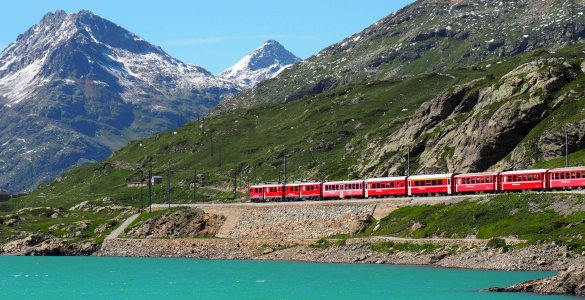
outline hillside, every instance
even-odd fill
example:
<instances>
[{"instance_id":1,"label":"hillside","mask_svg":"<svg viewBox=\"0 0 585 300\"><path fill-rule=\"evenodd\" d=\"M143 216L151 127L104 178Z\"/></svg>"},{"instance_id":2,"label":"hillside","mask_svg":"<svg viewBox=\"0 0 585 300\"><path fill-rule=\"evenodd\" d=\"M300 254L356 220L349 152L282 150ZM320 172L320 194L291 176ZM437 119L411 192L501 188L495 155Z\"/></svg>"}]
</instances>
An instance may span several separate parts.
<instances>
[{"instance_id":1,"label":"hillside","mask_svg":"<svg viewBox=\"0 0 585 300\"><path fill-rule=\"evenodd\" d=\"M555 50L566 46L572 41L585 37L585 31L583 9L585 1L576 0L572 16L570 1L546 0L541 1L525 0L513 1L477 0L419 0L377 22L368 28L324 49L317 54L283 72L277 77L240 94L219 106L224 111L239 106L248 106L257 103L289 102L309 95L318 94L350 83L371 80L389 80L429 72L439 72L459 67L464 67L491 59L512 57L519 54L537 49Z\"/></svg>"},{"instance_id":2,"label":"hillside","mask_svg":"<svg viewBox=\"0 0 585 300\"><path fill-rule=\"evenodd\" d=\"M40 188L20 200L28 205L46 205L71 206L83 199L108 197L139 207L139 189L125 187L128 181L138 180L151 164L156 175L166 176L169 169L172 173L172 198L179 202L212 200L224 197L230 199L235 171L238 190L255 181L276 181L282 176L284 157L287 156L288 180L310 179L329 180L405 174L406 143L413 146L412 172L445 171L501 170L510 165L528 167L539 163L555 166L563 165L565 161L554 159L562 155L562 144L541 144L550 151L520 151L533 141L546 138L562 124L579 124L581 118L575 117L574 112L583 109L584 74L582 69L584 45L580 43L553 53L540 51L505 60L494 61L491 67L475 66L416 76L400 80L374 81L347 85L315 96L311 96L286 104L268 104L203 118L174 131L163 132L151 138L134 142L116 152L104 162L92 164L64 173L57 181ZM570 146L572 164L585 164L585 157L579 149L580 133L576 130ZM166 202L166 187L160 185L155 187L155 202ZM495 129L484 140L478 135L483 127ZM466 151L484 147L474 156ZM515 164L512 158L527 163ZM518 84L510 89L512 81ZM531 80L535 76L544 80Z\"/></svg>"}]
</instances>

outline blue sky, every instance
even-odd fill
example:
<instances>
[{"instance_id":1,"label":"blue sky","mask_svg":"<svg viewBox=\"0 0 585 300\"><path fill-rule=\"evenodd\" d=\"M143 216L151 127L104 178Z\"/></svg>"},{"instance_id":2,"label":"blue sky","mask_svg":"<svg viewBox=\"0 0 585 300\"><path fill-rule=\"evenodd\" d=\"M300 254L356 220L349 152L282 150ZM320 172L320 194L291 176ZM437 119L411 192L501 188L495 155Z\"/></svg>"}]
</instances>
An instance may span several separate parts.
<instances>
[{"instance_id":1,"label":"blue sky","mask_svg":"<svg viewBox=\"0 0 585 300\"><path fill-rule=\"evenodd\" d=\"M15 40L18 35L40 20L46 12L62 9L69 13L84 9L90 10L141 36L150 42L159 46L173 56L185 62L197 64L215 73L221 72L268 39L277 40L299 57L306 58L354 33L358 32L382 18L413 1L409 0L308 0L286 1L251 0L169 0L161 1L145 0L141 1L129 0L4 0L0 14L0 45L2 49Z\"/></svg>"}]
</instances>

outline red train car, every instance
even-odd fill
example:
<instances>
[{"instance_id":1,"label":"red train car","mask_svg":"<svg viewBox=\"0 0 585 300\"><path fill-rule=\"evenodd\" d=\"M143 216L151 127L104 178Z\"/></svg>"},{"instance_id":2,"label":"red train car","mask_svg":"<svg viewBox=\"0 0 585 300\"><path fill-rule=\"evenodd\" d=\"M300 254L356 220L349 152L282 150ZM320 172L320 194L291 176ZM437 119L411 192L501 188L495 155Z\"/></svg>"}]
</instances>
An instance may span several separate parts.
<instances>
[{"instance_id":1,"label":"red train car","mask_svg":"<svg viewBox=\"0 0 585 300\"><path fill-rule=\"evenodd\" d=\"M533 190L546 189L548 188L548 169L536 169L532 170L524 170L503 172L499 174L499 182L500 186L499 190L502 191Z\"/></svg>"},{"instance_id":2,"label":"red train car","mask_svg":"<svg viewBox=\"0 0 585 300\"><path fill-rule=\"evenodd\" d=\"M268 184L263 186L264 190L264 200L267 201L283 201L284 199L284 192L285 188L284 184Z\"/></svg>"},{"instance_id":3,"label":"red train car","mask_svg":"<svg viewBox=\"0 0 585 300\"><path fill-rule=\"evenodd\" d=\"M451 195L454 191L454 179L455 173L451 173L447 174L419 175L408 177L408 196L417 195L446 194Z\"/></svg>"},{"instance_id":4,"label":"red train car","mask_svg":"<svg viewBox=\"0 0 585 300\"><path fill-rule=\"evenodd\" d=\"M322 184L322 199L334 199L357 198L364 198L364 180L353 180L351 181L344 181L330 182L326 182Z\"/></svg>"},{"instance_id":5,"label":"red train car","mask_svg":"<svg viewBox=\"0 0 585 300\"><path fill-rule=\"evenodd\" d=\"M454 176L455 180L455 193L466 193L489 192L493 192L498 190L498 172L485 172L483 173L475 173L459 174Z\"/></svg>"},{"instance_id":6,"label":"red train car","mask_svg":"<svg viewBox=\"0 0 585 300\"><path fill-rule=\"evenodd\" d=\"M365 180L365 197L368 198L380 197L395 196L407 196L407 176L402 176L400 177L374 178Z\"/></svg>"},{"instance_id":7,"label":"red train car","mask_svg":"<svg viewBox=\"0 0 585 300\"><path fill-rule=\"evenodd\" d=\"M289 201L293 201L300 200L301 188L300 184L296 183L290 183L285 185L284 190L284 196L285 200Z\"/></svg>"},{"instance_id":8,"label":"red train car","mask_svg":"<svg viewBox=\"0 0 585 300\"><path fill-rule=\"evenodd\" d=\"M319 200L321 197L321 183L317 182L304 182L300 184L301 188L300 195L301 200Z\"/></svg>"},{"instance_id":9,"label":"red train car","mask_svg":"<svg viewBox=\"0 0 585 300\"><path fill-rule=\"evenodd\" d=\"M264 186L260 185L252 185L250 188L250 198L251 202L263 202L264 200Z\"/></svg>"},{"instance_id":10,"label":"red train car","mask_svg":"<svg viewBox=\"0 0 585 300\"><path fill-rule=\"evenodd\" d=\"M569 168L563 168L553 169L549 170L549 188L554 189L568 189L581 188L585 187L585 167L573 167Z\"/></svg>"}]
</instances>

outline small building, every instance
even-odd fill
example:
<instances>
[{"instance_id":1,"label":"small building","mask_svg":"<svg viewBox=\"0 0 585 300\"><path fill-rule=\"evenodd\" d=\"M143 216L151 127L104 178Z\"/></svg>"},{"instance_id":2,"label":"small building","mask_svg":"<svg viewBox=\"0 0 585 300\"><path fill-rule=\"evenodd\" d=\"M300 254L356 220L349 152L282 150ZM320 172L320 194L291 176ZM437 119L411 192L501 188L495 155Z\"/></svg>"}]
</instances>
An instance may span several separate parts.
<instances>
[{"instance_id":1,"label":"small building","mask_svg":"<svg viewBox=\"0 0 585 300\"><path fill-rule=\"evenodd\" d=\"M162 176L152 176L151 179L151 184L153 185L157 184L161 184L162 182Z\"/></svg>"}]
</instances>

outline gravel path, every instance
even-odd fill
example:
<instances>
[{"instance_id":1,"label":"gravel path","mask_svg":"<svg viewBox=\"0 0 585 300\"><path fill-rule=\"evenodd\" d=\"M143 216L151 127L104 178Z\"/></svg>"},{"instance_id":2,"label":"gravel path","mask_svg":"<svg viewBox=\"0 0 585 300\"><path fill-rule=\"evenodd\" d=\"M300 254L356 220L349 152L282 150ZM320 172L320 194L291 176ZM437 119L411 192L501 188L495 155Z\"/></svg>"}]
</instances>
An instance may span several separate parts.
<instances>
[{"instance_id":1,"label":"gravel path","mask_svg":"<svg viewBox=\"0 0 585 300\"><path fill-rule=\"evenodd\" d=\"M124 232L124 230L141 214L139 213L138 213L131 216L127 219L117 228L110 233L105 239L108 240L114 239L118 238L119 235Z\"/></svg>"}]
</instances>

